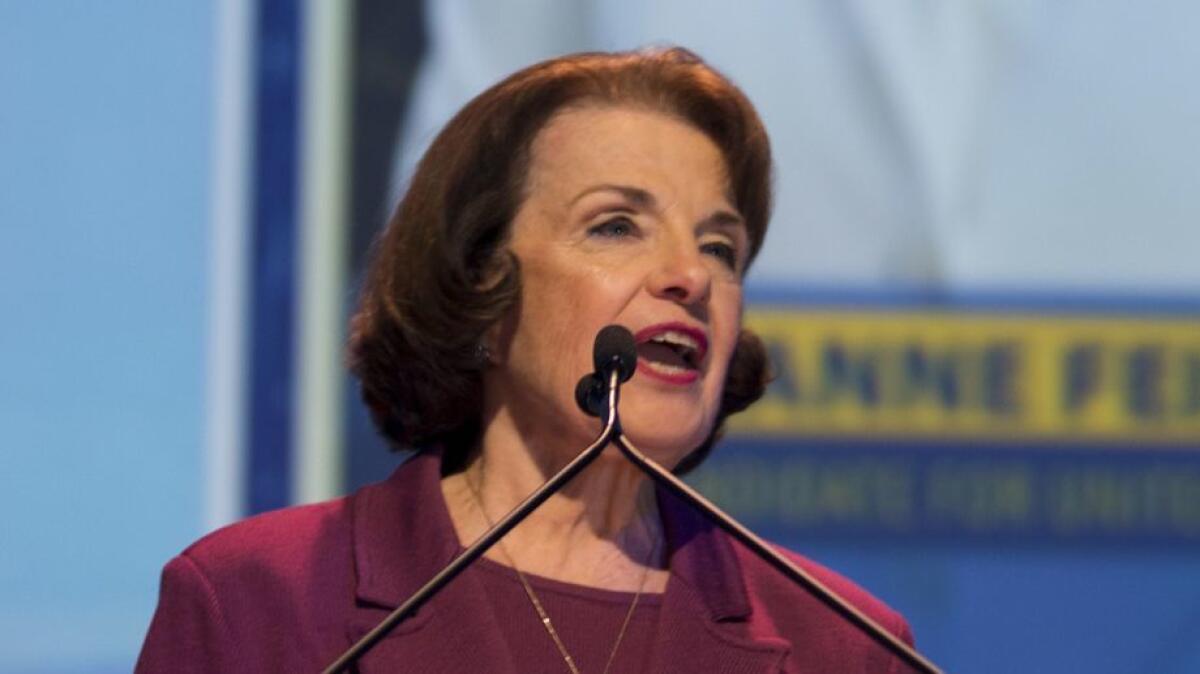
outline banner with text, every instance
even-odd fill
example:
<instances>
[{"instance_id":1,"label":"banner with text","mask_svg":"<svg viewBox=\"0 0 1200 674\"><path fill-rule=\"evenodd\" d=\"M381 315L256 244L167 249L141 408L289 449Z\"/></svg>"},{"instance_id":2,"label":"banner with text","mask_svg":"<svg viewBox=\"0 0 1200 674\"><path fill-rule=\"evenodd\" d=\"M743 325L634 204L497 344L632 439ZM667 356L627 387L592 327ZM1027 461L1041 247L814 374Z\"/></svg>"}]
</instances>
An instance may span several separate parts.
<instances>
[{"instance_id":1,"label":"banner with text","mask_svg":"<svg viewBox=\"0 0 1200 674\"><path fill-rule=\"evenodd\" d=\"M1200 544L1200 317L1133 317L932 311L888 308L876 310L760 306L747 311L746 325L762 337L771 355L775 378L765 398L730 421L725 442L693 480L707 494L758 529L782 541L804 536L929 536L952 539L1108 540Z\"/></svg>"}]
</instances>

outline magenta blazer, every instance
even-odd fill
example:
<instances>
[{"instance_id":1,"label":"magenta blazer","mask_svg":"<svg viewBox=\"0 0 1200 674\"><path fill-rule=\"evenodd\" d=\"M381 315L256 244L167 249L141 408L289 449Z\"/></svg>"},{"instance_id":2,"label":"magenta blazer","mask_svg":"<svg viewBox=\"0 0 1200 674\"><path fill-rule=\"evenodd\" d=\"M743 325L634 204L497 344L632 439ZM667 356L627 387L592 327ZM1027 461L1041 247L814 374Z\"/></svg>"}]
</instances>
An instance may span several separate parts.
<instances>
[{"instance_id":1,"label":"magenta blazer","mask_svg":"<svg viewBox=\"0 0 1200 674\"><path fill-rule=\"evenodd\" d=\"M258 515L206 536L169 562L163 570L159 601L135 670L140 674L208 672L319 672L432 576L461 550L439 487L440 453L427 451L411 458L388 479L340 499ZM670 578L662 601L652 672L692 673L907 672L902 663L744 549L673 496L660 491L659 500L669 547ZM438 673L493 672L516 674L493 609L473 571L467 570L408 621L400 625L361 660L357 671ZM844 578L795 554L795 561L907 643L913 640L904 618Z\"/></svg>"}]
</instances>

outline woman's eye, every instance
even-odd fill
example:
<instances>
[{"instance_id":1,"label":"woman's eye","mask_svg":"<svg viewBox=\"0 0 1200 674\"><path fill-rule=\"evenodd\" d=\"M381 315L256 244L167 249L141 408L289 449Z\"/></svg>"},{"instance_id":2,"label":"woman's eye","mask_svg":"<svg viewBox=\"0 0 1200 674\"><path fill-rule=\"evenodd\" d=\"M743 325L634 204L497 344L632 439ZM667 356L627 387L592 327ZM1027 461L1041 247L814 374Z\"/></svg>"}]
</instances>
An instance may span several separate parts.
<instances>
[{"instance_id":1,"label":"woman's eye","mask_svg":"<svg viewBox=\"0 0 1200 674\"><path fill-rule=\"evenodd\" d=\"M737 251L731 244L720 241L710 241L701 245L701 251L706 254L711 255L722 261L726 266L732 270L736 270L737 266Z\"/></svg>"},{"instance_id":2,"label":"woman's eye","mask_svg":"<svg viewBox=\"0 0 1200 674\"><path fill-rule=\"evenodd\" d=\"M629 218L621 216L613 218L600 223L589 228L588 233L591 235L614 238L620 238L634 234L636 230L635 226Z\"/></svg>"}]
</instances>

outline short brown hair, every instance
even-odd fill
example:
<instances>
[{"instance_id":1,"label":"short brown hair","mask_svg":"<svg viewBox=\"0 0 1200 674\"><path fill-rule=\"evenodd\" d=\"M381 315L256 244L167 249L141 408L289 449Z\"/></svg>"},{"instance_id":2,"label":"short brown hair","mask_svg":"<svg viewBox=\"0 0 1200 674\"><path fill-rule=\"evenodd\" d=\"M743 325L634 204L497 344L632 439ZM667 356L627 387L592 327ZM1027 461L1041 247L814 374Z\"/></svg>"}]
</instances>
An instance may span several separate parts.
<instances>
[{"instance_id":1,"label":"short brown hair","mask_svg":"<svg viewBox=\"0 0 1200 674\"><path fill-rule=\"evenodd\" d=\"M567 106L587 103L642 106L678 117L705 133L719 148L725 160L734 201L748 228L751 261L762 245L771 208L771 162L768 138L758 115L743 93L689 50L671 49L615 53L582 53L549 60L519 71L475 97L443 128L419 162L406 193L374 247L356 315L351 320L348 355L351 370L361 379L362 395L380 431L395 448L418 448L442 443L448 453L466 453L478 439L481 408L481 363L476 351L484 332L508 311L521 292L517 258L504 250L512 221L523 199L532 140L549 119ZM767 354L757 337L743 330L730 366L718 419L711 436L676 469L681 473L697 465L710 451L725 418L761 397L767 381Z\"/></svg>"}]
</instances>

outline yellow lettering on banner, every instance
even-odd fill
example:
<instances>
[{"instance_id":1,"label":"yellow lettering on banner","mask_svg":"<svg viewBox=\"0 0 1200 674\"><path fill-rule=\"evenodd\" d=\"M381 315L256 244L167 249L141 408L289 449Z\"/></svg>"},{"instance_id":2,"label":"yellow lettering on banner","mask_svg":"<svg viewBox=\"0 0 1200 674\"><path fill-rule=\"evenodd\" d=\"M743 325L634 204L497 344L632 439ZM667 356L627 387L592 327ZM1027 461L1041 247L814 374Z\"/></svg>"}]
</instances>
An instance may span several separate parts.
<instances>
[{"instance_id":1,"label":"yellow lettering on banner","mask_svg":"<svg viewBox=\"0 0 1200 674\"><path fill-rule=\"evenodd\" d=\"M748 310L745 323L765 340L777 376L763 400L731 419L730 432L753 435L929 437L1138 441L1189 444L1200 443L1200 319L1130 319L1037 315L1008 315L919 312L878 312L759 308Z\"/></svg>"}]
</instances>

